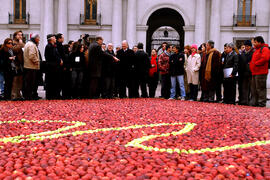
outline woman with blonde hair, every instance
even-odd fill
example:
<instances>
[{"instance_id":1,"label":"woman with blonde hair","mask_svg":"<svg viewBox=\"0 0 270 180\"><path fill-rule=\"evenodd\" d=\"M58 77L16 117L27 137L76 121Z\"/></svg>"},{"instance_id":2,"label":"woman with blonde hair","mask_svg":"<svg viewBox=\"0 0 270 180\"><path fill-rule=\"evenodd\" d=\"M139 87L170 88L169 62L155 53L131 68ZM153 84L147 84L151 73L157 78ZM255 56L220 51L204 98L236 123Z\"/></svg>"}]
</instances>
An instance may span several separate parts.
<instances>
[{"instance_id":1,"label":"woman with blonde hair","mask_svg":"<svg viewBox=\"0 0 270 180\"><path fill-rule=\"evenodd\" d=\"M198 92L199 76L199 72L201 64L201 57L197 52L198 50L197 45L193 44L191 47L191 51L192 51L191 55L189 56L187 60L185 69L186 69L187 74L187 78L190 90L190 100L193 101L197 101Z\"/></svg>"}]
</instances>

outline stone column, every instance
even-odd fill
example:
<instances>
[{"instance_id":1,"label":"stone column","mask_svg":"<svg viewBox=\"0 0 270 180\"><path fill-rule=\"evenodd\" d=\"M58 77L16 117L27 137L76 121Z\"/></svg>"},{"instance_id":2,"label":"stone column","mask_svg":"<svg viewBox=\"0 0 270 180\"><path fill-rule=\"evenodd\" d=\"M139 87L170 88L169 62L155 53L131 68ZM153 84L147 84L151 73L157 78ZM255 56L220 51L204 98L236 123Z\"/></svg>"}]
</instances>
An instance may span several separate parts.
<instances>
[{"instance_id":1,"label":"stone column","mask_svg":"<svg viewBox=\"0 0 270 180\"><path fill-rule=\"evenodd\" d=\"M54 33L54 9L53 0L42 0L41 3L41 10L42 14L41 19L41 36L40 34L41 40L41 45L40 50L43 51L44 51L45 47L47 43L47 34L48 34ZM43 56L43 53L42 54Z\"/></svg>"},{"instance_id":2,"label":"stone column","mask_svg":"<svg viewBox=\"0 0 270 180\"><path fill-rule=\"evenodd\" d=\"M220 48L220 28L221 22L220 24L221 19L221 15L220 17L221 11L221 1L219 0L212 0L211 14L210 27L210 39L214 41L215 42L215 46L216 48Z\"/></svg>"},{"instance_id":3,"label":"stone column","mask_svg":"<svg viewBox=\"0 0 270 180\"><path fill-rule=\"evenodd\" d=\"M69 41L68 40L68 0L59 0L58 11L58 30L57 28L58 33L62 33L64 36L65 42Z\"/></svg>"},{"instance_id":4,"label":"stone column","mask_svg":"<svg viewBox=\"0 0 270 180\"><path fill-rule=\"evenodd\" d=\"M112 42L114 45L114 47L121 45L122 37L122 0L113 0L113 9L112 26Z\"/></svg>"},{"instance_id":5,"label":"stone column","mask_svg":"<svg viewBox=\"0 0 270 180\"><path fill-rule=\"evenodd\" d=\"M206 0L197 0L196 3L196 13L195 36L195 42L198 46L203 43L205 42L206 30Z\"/></svg>"},{"instance_id":6,"label":"stone column","mask_svg":"<svg viewBox=\"0 0 270 180\"><path fill-rule=\"evenodd\" d=\"M137 11L137 0L128 0L127 23L127 31L126 36L129 43L130 48L137 44L137 32L136 28L137 24L136 22L137 18L136 19Z\"/></svg>"}]
</instances>

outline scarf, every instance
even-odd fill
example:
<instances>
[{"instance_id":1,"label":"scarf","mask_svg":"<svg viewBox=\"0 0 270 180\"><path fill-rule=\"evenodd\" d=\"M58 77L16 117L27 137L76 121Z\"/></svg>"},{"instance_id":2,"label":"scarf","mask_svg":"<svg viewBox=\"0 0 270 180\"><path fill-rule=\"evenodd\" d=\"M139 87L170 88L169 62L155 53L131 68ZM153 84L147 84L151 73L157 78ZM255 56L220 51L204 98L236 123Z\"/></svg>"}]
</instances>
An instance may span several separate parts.
<instances>
[{"instance_id":1,"label":"scarf","mask_svg":"<svg viewBox=\"0 0 270 180\"><path fill-rule=\"evenodd\" d=\"M157 71L157 63L156 59L157 61L157 56L152 56L151 59L151 65L155 65L155 67L151 67L149 71L149 76L151 77L155 76L154 75Z\"/></svg>"},{"instance_id":2,"label":"scarf","mask_svg":"<svg viewBox=\"0 0 270 180\"><path fill-rule=\"evenodd\" d=\"M212 80L211 79L211 74L212 62L212 58L215 51L218 51L214 48L212 49L206 53L209 54L209 55L205 71L205 79L208 81Z\"/></svg>"}]
</instances>

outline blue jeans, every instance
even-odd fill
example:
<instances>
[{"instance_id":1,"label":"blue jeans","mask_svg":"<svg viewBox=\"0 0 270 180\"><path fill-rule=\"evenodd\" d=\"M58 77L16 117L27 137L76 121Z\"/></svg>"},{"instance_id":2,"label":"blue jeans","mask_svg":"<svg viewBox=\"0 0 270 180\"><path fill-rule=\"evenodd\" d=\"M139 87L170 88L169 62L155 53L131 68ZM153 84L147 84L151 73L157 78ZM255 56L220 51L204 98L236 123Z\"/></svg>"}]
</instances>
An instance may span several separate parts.
<instances>
[{"instance_id":1,"label":"blue jeans","mask_svg":"<svg viewBox=\"0 0 270 180\"><path fill-rule=\"evenodd\" d=\"M4 95L4 73L2 72L0 72L0 95Z\"/></svg>"},{"instance_id":2,"label":"blue jeans","mask_svg":"<svg viewBox=\"0 0 270 180\"><path fill-rule=\"evenodd\" d=\"M177 76L171 76L171 93L170 98L175 98L176 94L176 79L178 82L180 87L181 95L182 98L186 97L184 82L184 75L181 75Z\"/></svg>"}]
</instances>

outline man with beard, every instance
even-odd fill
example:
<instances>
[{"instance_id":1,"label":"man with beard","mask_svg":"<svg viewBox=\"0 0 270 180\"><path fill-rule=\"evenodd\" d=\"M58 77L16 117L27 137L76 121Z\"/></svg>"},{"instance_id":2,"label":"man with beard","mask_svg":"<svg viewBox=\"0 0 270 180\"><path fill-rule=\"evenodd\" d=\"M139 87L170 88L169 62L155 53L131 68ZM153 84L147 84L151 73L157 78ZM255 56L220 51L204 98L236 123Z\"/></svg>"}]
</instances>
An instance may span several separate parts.
<instances>
[{"instance_id":1,"label":"man with beard","mask_svg":"<svg viewBox=\"0 0 270 180\"><path fill-rule=\"evenodd\" d=\"M215 98L216 86L218 85L220 73L222 73L222 69L221 56L220 52L216 49L215 50L214 45L215 43L211 40L207 42L206 47L207 52L206 53L203 58L202 64L201 67L201 85L204 96L203 99L204 102L214 102Z\"/></svg>"}]
</instances>

